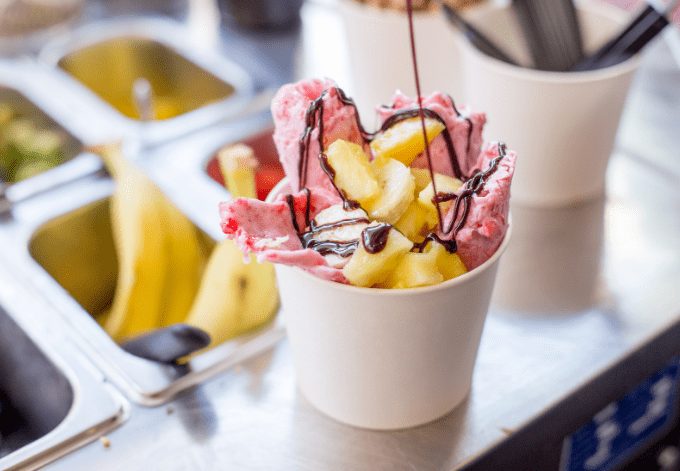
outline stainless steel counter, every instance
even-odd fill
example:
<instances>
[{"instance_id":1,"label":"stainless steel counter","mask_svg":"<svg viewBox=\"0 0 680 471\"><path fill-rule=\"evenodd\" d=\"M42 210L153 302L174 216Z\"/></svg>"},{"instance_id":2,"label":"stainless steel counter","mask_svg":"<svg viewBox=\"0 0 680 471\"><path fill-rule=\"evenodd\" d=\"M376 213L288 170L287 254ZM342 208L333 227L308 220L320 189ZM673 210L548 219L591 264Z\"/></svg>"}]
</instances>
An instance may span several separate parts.
<instances>
[{"instance_id":1,"label":"stainless steel counter","mask_svg":"<svg viewBox=\"0 0 680 471\"><path fill-rule=\"evenodd\" d=\"M633 89L609 172L607 198L557 210L513 208L515 235L499 273L494 303L485 328L470 397L448 417L415 429L393 432L374 432L341 425L315 411L297 391L287 341L184 392L162 406L146 407L131 401L123 425L106 433L107 441L95 441L53 462L47 469L148 470L271 469L292 470L446 470L477 465L553 411L575 393L635 351L654 350L653 337L680 324L680 149L675 143L680 125L680 69L663 42L651 49ZM330 22L328 28L337 28L337 21L325 4L309 2L303 15ZM205 227L214 212L213 200L221 196L216 189L206 196L206 210L195 217L199 226ZM573 416L596 412L608 399L590 396ZM167 148L148 151L143 165L152 173ZM47 310L33 316L57 330L60 321ZM173 174L182 171L181 165L164 175L155 175L161 185L169 185ZM302 61L302 75L316 72L312 63ZM184 144L177 142L175 151L192 148L191 136ZM313 32L305 25L301 34L305 42ZM0 280L9 278L6 265L1 265ZM616 386L621 389L629 381L624 373ZM98 182L102 195L108 191L106 183ZM631 373L631 385L640 378ZM285 70L277 77L287 81Z\"/></svg>"}]
</instances>

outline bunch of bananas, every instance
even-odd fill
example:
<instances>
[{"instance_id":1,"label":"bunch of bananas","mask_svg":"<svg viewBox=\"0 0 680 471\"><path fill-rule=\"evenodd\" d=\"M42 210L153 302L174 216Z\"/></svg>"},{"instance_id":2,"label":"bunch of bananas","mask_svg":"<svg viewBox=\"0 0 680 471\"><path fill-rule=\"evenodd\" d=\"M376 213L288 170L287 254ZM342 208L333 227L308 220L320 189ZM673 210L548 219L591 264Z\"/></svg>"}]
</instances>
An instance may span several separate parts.
<instances>
[{"instance_id":1,"label":"bunch of bananas","mask_svg":"<svg viewBox=\"0 0 680 471\"><path fill-rule=\"evenodd\" d=\"M218 244L208 257L201 235L193 224L174 206L156 185L133 164L124 158L119 145L108 145L92 148L102 158L117 184L111 200L111 211L113 234L119 265L117 285L111 310L99 319L105 329L116 341L122 341L158 328L182 322L199 327L209 333L214 345L263 325L273 317L279 306L273 267L269 264L245 263L243 254L232 241L226 240ZM252 149L237 147L220 152L220 162L225 178L235 196L255 197Z\"/></svg>"}]
</instances>

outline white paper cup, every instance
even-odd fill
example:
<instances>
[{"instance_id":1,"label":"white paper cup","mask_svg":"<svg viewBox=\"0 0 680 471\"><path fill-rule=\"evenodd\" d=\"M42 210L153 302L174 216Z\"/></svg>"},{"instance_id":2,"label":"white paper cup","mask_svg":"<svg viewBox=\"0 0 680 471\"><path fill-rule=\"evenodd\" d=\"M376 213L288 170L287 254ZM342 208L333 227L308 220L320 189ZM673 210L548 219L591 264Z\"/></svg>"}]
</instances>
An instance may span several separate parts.
<instances>
[{"instance_id":1,"label":"white paper cup","mask_svg":"<svg viewBox=\"0 0 680 471\"><path fill-rule=\"evenodd\" d=\"M465 100L472 108L485 111L488 117L486 134L501 138L520 155L513 183L513 201L520 204L550 206L561 205L588 199L604 192L605 173L614 142L622 110L632 78L639 64L639 58L635 57L615 66L593 71L569 73L539 71L513 66L482 54L463 37L459 35L458 40L462 53L464 74ZM618 32L627 21L627 16L609 6L591 3L579 3L578 10L586 49L591 51ZM521 42L509 7L487 6L470 11L465 17L490 37L511 50Z\"/></svg>"},{"instance_id":2,"label":"white paper cup","mask_svg":"<svg viewBox=\"0 0 680 471\"><path fill-rule=\"evenodd\" d=\"M405 12L379 8L352 0L341 0L339 7L344 21L349 50L352 82L348 88L356 102L363 121L367 126L375 125L375 106L389 102L396 89L415 97L415 84L411 58L407 16ZM462 76L458 48L455 33L438 10L414 12L414 26L422 93L439 90L457 97L462 90Z\"/></svg>"},{"instance_id":3,"label":"white paper cup","mask_svg":"<svg viewBox=\"0 0 680 471\"><path fill-rule=\"evenodd\" d=\"M373 429L400 429L427 423L448 413L465 398L469 390L479 343L491 296L499 260L508 243L510 230L502 244L490 259L469 273L437 285L422 288L393 290L355 287L320 279L298 268L281 265L275 265L284 318L293 355L299 388L311 404L334 419L355 426ZM271 194L276 194L283 186L278 186Z\"/></svg>"}]
</instances>

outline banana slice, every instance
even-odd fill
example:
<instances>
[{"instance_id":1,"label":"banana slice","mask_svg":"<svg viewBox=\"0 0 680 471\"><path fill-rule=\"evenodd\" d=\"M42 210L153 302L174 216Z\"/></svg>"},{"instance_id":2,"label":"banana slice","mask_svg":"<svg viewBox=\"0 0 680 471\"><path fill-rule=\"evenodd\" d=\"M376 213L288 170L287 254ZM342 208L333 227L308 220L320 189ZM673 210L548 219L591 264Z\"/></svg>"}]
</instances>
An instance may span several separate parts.
<instances>
[{"instance_id":1,"label":"banana slice","mask_svg":"<svg viewBox=\"0 0 680 471\"><path fill-rule=\"evenodd\" d=\"M415 180L408 167L396 160L392 159L381 159L373 162L374 170L378 178L381 189L380 195L365 206L371 218L391 224L395 224L406 210L415 197Z\"/></svg>"},{"instance_id":2,"label":"banana slice","mask_svg":"<svg viewBox=\"0 0 680 471\"><path fill-rule=\"evenodd\" d=\"M311 233L311 237L317 241L332 241L342 243L347 243L358 242L363 230L368 224L368 217L365 211L360 208L348 211L344 209L342 204L337 204L323 210L316 215L313 222L313 226L319 229ZM335 268L341 268L349 262L349 257L344 257L334 254L328 254L324 256L328 264Z\"/></svg>"}]
</instances>

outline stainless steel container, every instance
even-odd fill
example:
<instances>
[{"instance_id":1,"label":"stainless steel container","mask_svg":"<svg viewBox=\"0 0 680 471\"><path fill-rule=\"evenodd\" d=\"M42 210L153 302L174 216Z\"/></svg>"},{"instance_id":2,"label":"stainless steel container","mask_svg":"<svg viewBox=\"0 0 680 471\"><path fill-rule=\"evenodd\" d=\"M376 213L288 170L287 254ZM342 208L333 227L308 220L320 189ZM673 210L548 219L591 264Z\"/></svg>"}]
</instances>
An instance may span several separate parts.
<instances>
[{"instance_id":1,"label":"stainless steel container","mask_svg":"<svg viewBox=\"0 0 680 471\"><path fill-rule=\"evenodd\" d=\"M173 21L153 18L111 21L88 25L47 45L40 54L41 62L57 69L56 73L66 86L78 91L88 102L90 113L107 117L109 138L124 137L136 139L148 144L157 144L193 131L234 115L252 98L253 84L248 74L240 67L212 50L195 41L187 28ZM146 79L151 86L152 106L157 119L142 122L133 102L133 87L136 79Z\"/></svg>"},{"instance_id":2,"label":"stainless steel container","mask_svg":"<svg viewBox=\"0 0 680 471\"><path fill-rule=\"evenodd\" d=\"M270 347L284 335L279 320L251 334L239 337L198 355L184 368L162 365L130 355L119 347L106 333L93 317L111 303L117 272L116 256L112 240L107 201L114 184L107 178L90 177L53 190L15 207L13 219L2 226L0 238L18 269L62 317L68 327L77 334L79 344L91 359L137 402L147 405L164 403L179 391ZM220 126L193 135L175 143L149 151L137 159L138 164L165 192L175 205L206 233L207 244L220 238L217 203L229 197L226 191L208 176L205 170L208 162L218 148L226 143L239 140L269 125L269 116L261 116L240 125Z\"/></svg>"},{"instance_id":3,"label":"stainless steel container","mask_svg":"<svg viewBox=\"0 0 680 471\"><path fill-rule=\"evenodd\" d=\"M65 136L63 148L66 159L62 164L18 183L6 185L0 203L0 215L7 213L15 202L24 200L66 183L102 171L101 161L95 156L83 151L83 145L99 141L103 136L100 131L107 128L106 122L88 114L87 106L83 107L80 99L69 92L68 87L62 87L51 70L29 59L0 61L0 103L7 103L40 125L46 125Z\"/></svg>"},{"instance_id":4,"label":"stainless steel container","mask_svg":"<svg viewBox=\"0 0 680 471\"><path fill-rule=\"evenodd\" d=\"M0 275L0 388L15 410L12 420L19 422L20 429L0 442L0 470L36 469L100 436L119 425L125 418L126 404L122 397L106 383L103 376L74 347L72 339L56 318L44 318L49 312L49 307L15 284L17 278L6 271L7 264ZM4 428L12 424L3 423Z\"/></svg>"}]
</instances>

